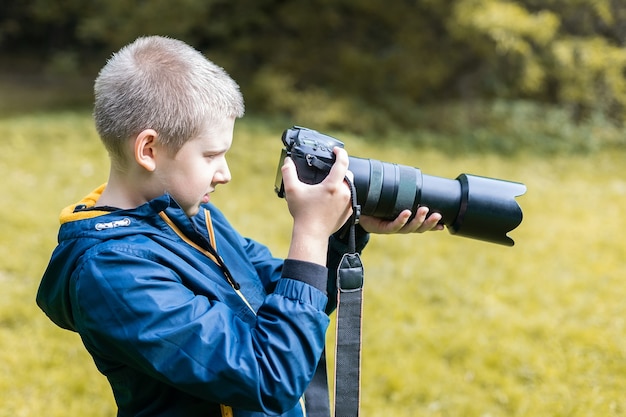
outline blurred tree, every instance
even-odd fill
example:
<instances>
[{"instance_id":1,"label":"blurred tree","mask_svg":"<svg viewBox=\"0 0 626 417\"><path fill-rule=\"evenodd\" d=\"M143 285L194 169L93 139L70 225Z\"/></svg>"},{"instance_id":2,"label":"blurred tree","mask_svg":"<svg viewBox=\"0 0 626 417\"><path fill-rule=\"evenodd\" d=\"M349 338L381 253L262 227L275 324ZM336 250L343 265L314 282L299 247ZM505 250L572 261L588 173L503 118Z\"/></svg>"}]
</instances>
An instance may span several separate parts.
<instances>
[{"instance_id":1,"label":"blurred tree","mask_svg":"<svg viewBox=\"0 0 626 417\"><path fill-rule=\"evenodd\" d=\"M83 15L77 27L76 36L80 42L99 42L106 46L110 51L114 51L136 38L144 35L161 34L184 40L191 43L196 40L194 34L204 25L211 25L210 10L214 2L203 0L158 0L130 2L122 0L92 0L90 4L90 12Z\"/></svg>"},{"instance_id":2,"label":"blurred tree","mask_svg":"<svg viewBox=\"0 0 626 417\"><path fill-rule=\"evenodd\" d=\"M456 37L470 40L467 45L478 56L486 74L498 81L499 89L495 95L513 97L529 97L537 100L561 102L570 106L576 119L580 120L597 111L610 116L616 121L623 122L626 114L626 3L615 0L529 0L514 2L502 0L458 0L455 5L453 17L453 26L449 26L449 33ZM484 94L489 90L479 86L478 90ZM479 80L484 82L488 77L482 76Z\"/></svg>"},{"instance_id":3,"label":"blurred tree","mask_svg":"<svg viewBox=\"0 0 626 417\"><path fill-rule=\"evenodd\" d=\"M532 14L520 4L499 0L460 0L455 5L451 19L448 24L450 34L456 38L466 40L466 44L480 59L480 63L492 77L499 79L499 86L504 87L495 93L507 95L526 94L532 95L541 91L546 79L546 68L542 65L543 51L555 38L559 25L559 17L552 12L543 10Z\"/></svg>"},{"instance_id":4,"label":"blurred tree","mask_svg":"<svg viewBox=\"0 0 626 417\"><path fill-rule=\"evenodd\" d=\"M375 107L386 113L387 119L376 122L401 124L410 119L406 111L417 104L452 99L526 99L568 105L577 120L583 120L596 111L621 122L626 121L626 2L619 0L306 0L299 1L279 0L159 0L130 2L123 0L3 0L0 6L0 52L3 56L28 53L48 63L47 67L65 73L99 66L107 55L140 35L161 34L183 39L209 55L235 76L245 90L251 108L292 113L298 111L328 113L330 108L347 113L347 117L357 117L365 107Z\"/></svg>"}]
</instances>

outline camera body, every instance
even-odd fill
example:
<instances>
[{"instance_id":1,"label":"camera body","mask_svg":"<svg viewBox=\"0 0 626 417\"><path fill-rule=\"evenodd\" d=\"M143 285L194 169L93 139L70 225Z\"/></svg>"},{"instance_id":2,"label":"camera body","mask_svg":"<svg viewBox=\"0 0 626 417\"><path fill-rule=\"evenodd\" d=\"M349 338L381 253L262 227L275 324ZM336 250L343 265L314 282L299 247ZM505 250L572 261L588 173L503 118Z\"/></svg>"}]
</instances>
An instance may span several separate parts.
<instances>
[{"instance_id":1,"label":"camera body","mask_svg":"<svg viewBox=\"0 0 626 417\"><path fill-rule=\"evenodd\" d=\"M365 158L349 157L349 170L353 173L357 200L361 208L361 214L386 219L393 219L403 210L410 209L414 214L419 206L427 206L431 212L441 213L443 223L452 234L509 246L515 243L507 234L521 223L523 214L515 198L525 193L526 186L520 183L466 174L461 174L454 180L424 174L417 168ZM285 197L281 168L284 158L289 155L295 164L299 179L306 184L317 184L326 177L335 160L334 147L344 147L343 143L335 138L304 127L295 126L284 131L282 137L283 147L275 182L275 190L279 197Z\"/></svg>"},{"instance_id":2,"label":"camera body","mask_svg":"<svg viewBox=\"0 0 626 417\"><path fill-rule=\"evenodd\" d=\"M334 147L344 147L344 143L337 139L327 135L322 134L314 130L298 126L294 126L293 128L285 130L282 136L282 141L284 146L279 163L275 184L275 190L279 197L284 197L284 189L282 181L282 176L280 168L285 157L287 156L291 157L296 167L300 181L309 184L316 184L322 181L327 175L335 160L335 156L333 152Z\"/></svg>"}]
</instances>

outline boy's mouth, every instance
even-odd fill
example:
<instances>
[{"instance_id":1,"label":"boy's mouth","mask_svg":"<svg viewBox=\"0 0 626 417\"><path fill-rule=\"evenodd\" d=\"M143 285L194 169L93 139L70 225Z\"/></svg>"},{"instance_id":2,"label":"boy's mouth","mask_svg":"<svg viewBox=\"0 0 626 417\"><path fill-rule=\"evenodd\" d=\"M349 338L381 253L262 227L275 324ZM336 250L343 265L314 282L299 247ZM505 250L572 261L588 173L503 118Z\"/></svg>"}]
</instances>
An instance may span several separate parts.
<instances>
[{"instance_id":1,"label":"boy's mouth","mask_svg":"<svg viewBox=\"0 0 626 417\"><path fill-rule=\"evenodd\" d=\"M204 194L203 198L202 199L202 203L206 204L207 203L210 201L211 197L211 192L212 194L215 190L215 188L212 188L211 190Z\"/></svg>"}]
</instances>

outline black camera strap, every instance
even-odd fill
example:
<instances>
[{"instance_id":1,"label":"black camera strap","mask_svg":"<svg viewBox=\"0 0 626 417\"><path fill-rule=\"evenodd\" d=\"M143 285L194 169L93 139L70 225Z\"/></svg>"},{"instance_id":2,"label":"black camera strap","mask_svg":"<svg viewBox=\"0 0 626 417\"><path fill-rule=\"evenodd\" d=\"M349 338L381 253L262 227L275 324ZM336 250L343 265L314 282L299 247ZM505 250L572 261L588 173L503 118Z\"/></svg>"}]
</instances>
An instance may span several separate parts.
<instances>
[{"instance_id":1,"label":"black camera strap","mask_svg":"<svg viewBox=\"0 0 626 417\"><path fill-rule=\"evenodd\" d=\"M348 250L343 255L337 270L336 344L335 349L335 364L334 381L335 390L334 401L335 417L358 417L360 409L361 334L362 322L362 301L364 276L362 263L359 255L356 250L356 228L360 215L360 207L357 203L356 196L356 187L347 177L346 181L351 189L353 214L346 225L348 230ZM326 355L324 351L314 377L306 392L306 401L307 417L330 417Z\"/></svg>"},{"instance_id":2,"label":"black camera strap","mask_svg":"<svg viewBox=\"0 0 626 417\"><path fill-rule=\"evenodd\" d=\"M359 253L345 253L339 267L337 285L338 289L337 302L336 332L335 373L335 417L355 417L359 415L360 403L361 338L362 314L363 269Z\"/></svg>"},{"instance_id":3,"label":"black camera strap","mask_svg":"<svg viewBox=\"0 0 626 417\"><path fill-rule=\"evenodd\" d=\"M337 276L336 346L335 351L335 417L355 417L359 415L360 407L360 385L361 355L362 301L364 276L362 263L359 255L356 250L356 228L360 215L360 208L356 200L356 189L351 180L345 178L351 190L353 214L350 220L348 240L348 252L344 254L338 267Z\"/></svg>"}]
</instances>

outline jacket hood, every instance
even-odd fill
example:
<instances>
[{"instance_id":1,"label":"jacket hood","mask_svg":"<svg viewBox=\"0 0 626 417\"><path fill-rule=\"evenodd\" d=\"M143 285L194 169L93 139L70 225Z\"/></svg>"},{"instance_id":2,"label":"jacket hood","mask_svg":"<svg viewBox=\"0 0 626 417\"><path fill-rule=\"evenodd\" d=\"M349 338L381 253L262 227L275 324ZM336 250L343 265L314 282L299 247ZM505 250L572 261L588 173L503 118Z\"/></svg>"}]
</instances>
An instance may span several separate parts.
<instances>
[{"instance_id":1,"label":"jacket hood","mask_svg":"<svg viewBox=\"0 0 626 417\"><path fill-rule=\"evenodd\" d=\"M63 209L60 215L60 227L58 237L58 245L55 249L40 284L36 299L38 305L54 323L61 327L69 330L76 331L70 301L69 286L76 264L87 250L105 241L139 233L155 233L155 227L149 227L149 223L153 223L158 214L170 206L177 206L173 199L167 194L160 197L131 210L119 210L112 212L95 208L96 203L106 185L105 183L78 202Z\"/></svg>"}]
</instances>

